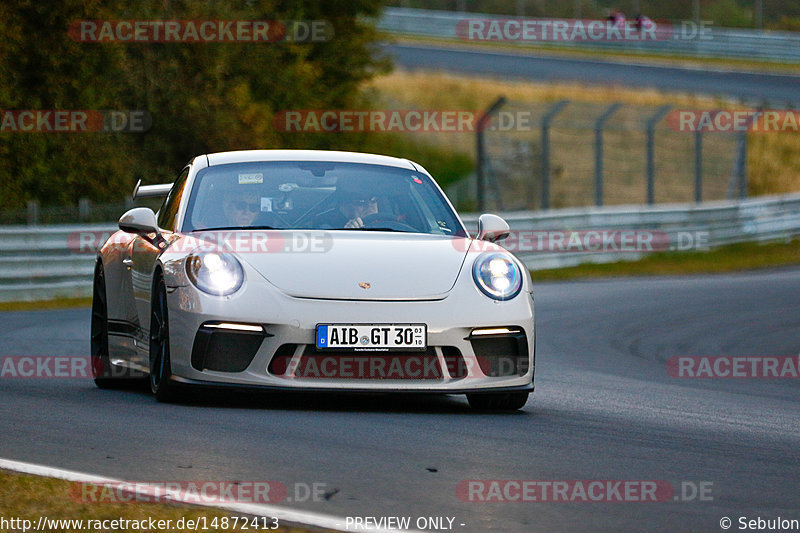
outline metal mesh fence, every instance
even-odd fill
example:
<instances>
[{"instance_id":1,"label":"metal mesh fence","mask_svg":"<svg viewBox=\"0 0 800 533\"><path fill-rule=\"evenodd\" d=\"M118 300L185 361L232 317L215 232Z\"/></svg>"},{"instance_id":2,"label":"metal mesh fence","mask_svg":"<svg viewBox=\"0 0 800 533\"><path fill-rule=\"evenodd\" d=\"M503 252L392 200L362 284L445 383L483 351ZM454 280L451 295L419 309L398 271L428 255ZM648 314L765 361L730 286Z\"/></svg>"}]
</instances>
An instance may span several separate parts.
<instances>
[{"instance_id":1,"label":"metal mesh fence","mask_svg":"<svg viewBox=\"0 0 800 533\"><path fill-rule=\"evenodd\" d=\"M734 198L746 194L747 187L743 162L746 149L746 134L676 131L674 122L665 119L671 108L612 103L607 104L564 100L537 104L506 101L495 113L488 128L482 134L483 155L477 158L482 165L482 195L473 179L448 188L447 192L460 211L489 210L503 211L610 205L704 201ZM114 221L135 203L96 205L83 200L77 206L41 207L33 201L26 210L0 211L0 225L21 224L48 224ZM456 149L463 149L464 136L451 132L413 132L420 139L430 138L441 146L444 139ZM136 203L158 209L161 199L144 199Z\"/></svg>"},{"instance_id":2,"label":"metal mesh fence","mask_svg":"<svg viewBox=\"0 0 800 533\"><path fill-rule=\"evenodd\" d=\"M681 202L722 199L738 195L738 166L740 136L729 133L702 133L699 145L694 132L676 131L663 119L670 108L662 107L563 101L529 106L509 101L493 118L492 125L485 133L485 197L487 209L509 210L648 203Z\"/></svg>"}]
</instances>

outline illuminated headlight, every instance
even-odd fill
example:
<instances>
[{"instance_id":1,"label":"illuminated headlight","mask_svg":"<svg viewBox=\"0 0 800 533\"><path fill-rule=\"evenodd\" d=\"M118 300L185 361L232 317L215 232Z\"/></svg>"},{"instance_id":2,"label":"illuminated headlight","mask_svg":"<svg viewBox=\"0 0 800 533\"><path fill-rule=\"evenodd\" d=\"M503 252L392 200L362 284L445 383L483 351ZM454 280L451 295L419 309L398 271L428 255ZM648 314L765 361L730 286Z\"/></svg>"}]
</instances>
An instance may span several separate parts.
<instances>
[{"instance_id":1,"label":"illuminated headlight","mask_svg":"<svg viewBox=\"0 0 800 533\"><path fill-rule=\"evenodd\" d=\"M509 300L513 298L520 292L522 285L522 274L516 262L509 256L503 253L488 253L478 257L473 266L473 277L476 284L483 293L496 300Z\"/></svg>"},{"instance_id":2,"label":"illuminated headlight","mask_svg":"<svg viewBox=\"0 0 800 533\"><path fill-rule=\"evenodd\" d=\"M242 267L238 260L230 254L211 253L192 253L186 259L186 271L189 278L194 285L202 291L212 295L221 296L229 295L237 291L242 285L244 276Z\"/></svg>"}]
</instances>

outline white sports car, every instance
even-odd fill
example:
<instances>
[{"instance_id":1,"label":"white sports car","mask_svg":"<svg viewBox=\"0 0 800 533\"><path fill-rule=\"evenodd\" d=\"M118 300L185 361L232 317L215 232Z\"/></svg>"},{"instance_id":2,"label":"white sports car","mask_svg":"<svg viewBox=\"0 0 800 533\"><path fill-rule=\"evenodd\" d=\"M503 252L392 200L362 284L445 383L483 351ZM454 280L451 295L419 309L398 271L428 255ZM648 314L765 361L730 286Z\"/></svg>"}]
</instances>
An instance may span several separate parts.
<instances>
[{"instance_id":1,"label":"white sports car","mask_svg":"<svg viewBox=\"0 0 800 533\"><path fill-rule=\"evenodd\" d=\"M101 388L117 386L131 377L149 376L150 387L159 401L174 399L178 391L202 387L238 387L284 390L466 394L471 406L481 409L520 409L533 389L534 361L534 307L530 274L516 258L493 242L508 236L509 226L496 215L481 215L477 238L472 238L437 184L420 165L404 159L368 154L327 151L264 150L217 153L195 157L171 184L136 187L134 197L165 196L158 214L141 206L122 215L119 228L100 249L95 268L91 334L94 379Z\"/></svg>"}]
</instances>

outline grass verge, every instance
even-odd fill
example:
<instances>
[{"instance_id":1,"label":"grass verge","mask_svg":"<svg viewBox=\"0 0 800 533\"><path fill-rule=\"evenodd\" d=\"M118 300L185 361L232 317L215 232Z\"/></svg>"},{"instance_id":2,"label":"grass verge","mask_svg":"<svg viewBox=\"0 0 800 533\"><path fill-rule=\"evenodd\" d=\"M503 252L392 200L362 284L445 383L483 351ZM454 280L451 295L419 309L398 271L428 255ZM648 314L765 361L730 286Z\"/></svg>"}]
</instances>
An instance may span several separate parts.
<instances>
[{"instance_id":1,"label":"grass verge","mask_svg":"<svg viewBox=\"0 0 800 533\"><path fill-rule=\"evenodd\" d=\"M134 531L138 533L161 533L165 531L193 531L193 529L175 527L180 519L196 520L205 516L205 523L210 526L214 518L238 516L225 511L194 506L159 503L84 503L77 501L73 482L0 470L0 502L2 502L2 517L6 520L13 518L31 521L35 528L40 518L71 520L83 520L86 526L88 520L116 520L120 519L140 521L147 521L151 518L155 520L171 520L172 527L157 529L147 527L141 528L115 528L114 531ZM232 527L232 520L228 527L208 528L203 531L253 531L251 527ZM282 526L275 530L287 533L304 533L321 530ZM85 531L98 528L48 527L47 532ZM21 527L10 527L11 531L17 530L22 531Z\"/></svg>"},{"instance_id":2,"label":"grass verge","mask_svg":"<svg viewBox=\"0 0 800 533\"><path fill-rule=\"evenodd\" d=\"M79 297L75 298L63 298L50 300L36 301L0 302L0 312L5 311L16 311L45 310L60 309L82 307L90 307L92 302L91 297Z\"/></svg>"},{"instance_id":3,"label":"grass verge","mask_svg":"<svg viewBox=\"0 0 800 533\"><path fill-rule=\"evenodd\" d=\"M770 268L794 265L800 265L800 240L794 240L788 243L744 243L720 247L709 251L677 252L666 252L649 255L641 260L602 264L586 264L560 269L537 270L531 272L534 281L555 281L590 278L639 276L704 274L721 273Z\"/></svg>"}]
</instances>

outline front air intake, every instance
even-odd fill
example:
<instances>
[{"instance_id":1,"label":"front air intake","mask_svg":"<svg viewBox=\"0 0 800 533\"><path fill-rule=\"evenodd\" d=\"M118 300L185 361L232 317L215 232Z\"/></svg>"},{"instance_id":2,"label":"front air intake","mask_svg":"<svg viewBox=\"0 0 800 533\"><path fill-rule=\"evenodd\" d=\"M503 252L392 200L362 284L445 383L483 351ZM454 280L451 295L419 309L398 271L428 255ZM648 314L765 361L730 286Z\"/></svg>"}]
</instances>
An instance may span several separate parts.
<instances>
[{"instance_id":1,"label":"front air intake","mask_svg":"<svg viewBox=\"0 0 800 533\"><path fill-rule=\"evenodd\" d=\"M523 330L519 328L496 328L492 330L473 330L469 340L481 371L487 376L494 377L512 376L517 375L521 376L527 374L529 367L528 345L527 338Z\"/></svg>"},{"instance_id":2,"label":"front air intake","mask_svg":"<svg viewBox=\"0 0 800 533\"><path fill-rule=\"evenodd\" d=\"M225 324L208 323L199 328L194 341L191 358L192 367L200 371L207 370L225 372L242 372L249 366L258 351L265 336L262 328L259 332L257 327L225 327L231 325Z\"/></svg>"}]
</instances>

